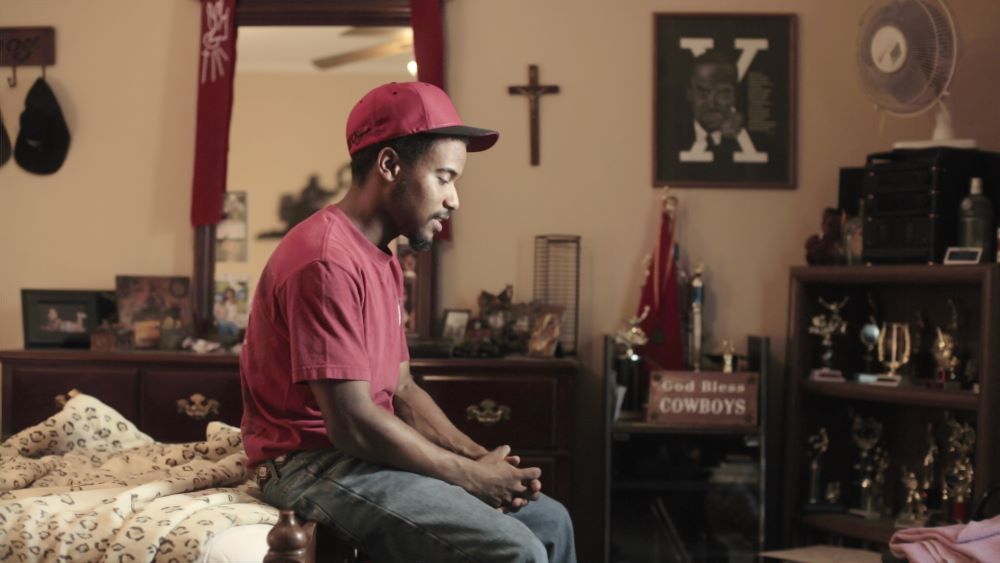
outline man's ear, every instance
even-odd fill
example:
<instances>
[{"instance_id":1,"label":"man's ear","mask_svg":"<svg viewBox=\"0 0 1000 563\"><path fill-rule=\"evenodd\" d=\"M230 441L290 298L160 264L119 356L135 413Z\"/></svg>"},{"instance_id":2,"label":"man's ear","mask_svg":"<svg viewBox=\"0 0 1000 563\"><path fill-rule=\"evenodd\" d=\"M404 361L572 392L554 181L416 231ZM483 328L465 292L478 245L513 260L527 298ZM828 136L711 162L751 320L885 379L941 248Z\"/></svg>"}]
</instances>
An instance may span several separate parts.
<instances>
[{"instance_id":1,"label":"man's ear","mask_svg":"<svg viewBox=\"0 0 1000 563\"><path fill-rule=\"evenodd\" d=\"M385 180L391 182L396 180L399 176L401 169L401 160L397 152L392 147L384 147L379 152L376 158L375 165L375 171Z\"/></svg>"}]
</instances>

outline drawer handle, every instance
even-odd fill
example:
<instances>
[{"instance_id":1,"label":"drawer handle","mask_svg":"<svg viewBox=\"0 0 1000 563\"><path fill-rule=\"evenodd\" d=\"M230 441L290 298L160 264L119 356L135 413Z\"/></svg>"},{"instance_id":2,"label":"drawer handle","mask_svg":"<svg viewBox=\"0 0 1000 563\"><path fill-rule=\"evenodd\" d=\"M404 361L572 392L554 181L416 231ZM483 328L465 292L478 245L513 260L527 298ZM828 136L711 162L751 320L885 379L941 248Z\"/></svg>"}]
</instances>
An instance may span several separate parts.
<instances>
[{"instance_id":1,"label":"drawer handle","mask_svg":"<svg viewBox=\"0 0 1000 563\"><path fill-rule=\"evenodd\" d=\"M60 409L64 408L69 398L73 398L80 393L77 389L71 389L68 393L64 394L59 394L54 397L54 402L57 408Z\"/></svg>"},{"instance_id":2,"label":"drawer handle","mask_svg":"<svg viewBox=\"0 0 1000 563\"><path fill-rule=\"evenodd\" d=\"M493 399L485 399L478 404L469 405L466 410L468 419L477 421L486 426L491 426L503 420L509 420L511 411L510 407L503 405L498 405Z\"/></svg>"},{"instance_id":3,"label":"drawer handle","mask_svg":"<svg viewBox=\"0 0 1000 563\"><path fill-rule=\"evenodd\" d=\"M183 398L176 401L179 414L184 414L194 420L203 420L211 414L218 414L220 403L214 399L209 399L200 393L194 393L189 398Z\"/></svg>"}]
</instances>

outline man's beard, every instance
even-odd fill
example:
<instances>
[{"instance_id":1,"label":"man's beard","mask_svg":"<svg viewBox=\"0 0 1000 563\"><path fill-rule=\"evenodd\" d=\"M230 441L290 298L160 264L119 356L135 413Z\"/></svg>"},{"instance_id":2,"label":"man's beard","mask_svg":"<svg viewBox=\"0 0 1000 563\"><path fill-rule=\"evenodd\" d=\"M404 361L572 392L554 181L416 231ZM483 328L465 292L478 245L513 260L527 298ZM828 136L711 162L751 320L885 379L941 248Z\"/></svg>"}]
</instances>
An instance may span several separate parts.
<instances>
[{"instance_id":1,"label":"man's beard","mask_svg":"<svg viewBox=\"0 0 1000 563\"><path fill-rule=\"evenodd\" d=\"M430 249L433 243L433 237L427 237L420 233L421 225L418 225L414 228L414 232L406 233L401 233L408 238L409 247L416 251L425 251ZM403 175L393 190L392 195L397 201L401 200L405 192L410 187L409 176Z\"/></svg>"}]
</instances>

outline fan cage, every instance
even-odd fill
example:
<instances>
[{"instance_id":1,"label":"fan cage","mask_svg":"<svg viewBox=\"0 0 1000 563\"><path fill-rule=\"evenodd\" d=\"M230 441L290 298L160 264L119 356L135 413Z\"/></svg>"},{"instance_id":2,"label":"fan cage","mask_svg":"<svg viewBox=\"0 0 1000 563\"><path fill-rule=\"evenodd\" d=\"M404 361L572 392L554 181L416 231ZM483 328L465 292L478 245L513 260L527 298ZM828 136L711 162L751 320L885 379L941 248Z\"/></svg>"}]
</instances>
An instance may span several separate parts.
<instances>
[{"instance_id":1,"label":"fan cage","mask_svg":"<svg viewBox=\"0 0 1000 563\"><path fill-rule=\"evenodd\" d=\"M579 294L580 236L570 235L540 235L535 237L534 268L534 300L543 304L562 307L560 345L564 354L573 356L577 353Z\"/></svg>"},{"instance_id":2,"label":"fan cage","mask_svg":"<svg viewBox=\"0 0 1000 563\"><path fill-rule=\"evenodd\" d=\"M957 57L956 32L953 20L944 2L936 0L883 0L872 5L861 19L856 52L859 72L863 88L880 109L897 116L912 116L920 114L935 106L938 99L945 94L953 76ZM872 60L870 43L876 31L886 25L893 25L903 33L907 43L907 59L902 68L888 76L877 68Z\"/></svg>"}]
</instances>

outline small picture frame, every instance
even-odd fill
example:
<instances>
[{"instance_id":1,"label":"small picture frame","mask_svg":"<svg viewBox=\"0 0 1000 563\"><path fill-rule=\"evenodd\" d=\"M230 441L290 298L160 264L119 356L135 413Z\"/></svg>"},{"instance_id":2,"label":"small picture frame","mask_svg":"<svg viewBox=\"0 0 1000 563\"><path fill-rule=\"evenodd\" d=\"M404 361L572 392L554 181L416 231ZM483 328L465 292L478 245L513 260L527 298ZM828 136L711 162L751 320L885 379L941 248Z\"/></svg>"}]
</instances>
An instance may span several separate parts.
<instances>
[{"instance_id":1,"label":"small picture frame","mask_svg":"<svg viewBox=\"0 0 1000 563\"><path fill-rule=\"evenodd\" d=\"M100 326L101 322L114 316L115 312L115 300L113 291L87 290L56 290L22 289L22 313L24 336L24 345L26 349L41 348L89 348L91 334Z\"/></svg>"},{"instance_id":2,"label":"small picture frame","mask_svg":"<svg viewBox=\"0 0 1000 563\"><path fill-rule=\"evenodd\" d=\"M445 309L441 334L442 338L456 344L462 343L465 339L467 326L471 317L471 311L467 309Z\"/></svg>"},{"instance_id":3,"label":"small picture frame","mask_svg":"<svg viewBox=\"0 0 1000 563\"><path fill-rule=\"evenodd\" d=\"M536 315L527 348L528 356L549 357L555 357L560 339L562 310L555 308L548 310L541 311Z\"/></svg>"},{"instance_id":4,"label":"small picture frame","mask_svg":"<svg viewBox=\"0 0 1000 563\"><path fill-rule=\"evenodd\" d=\"M130 335L123 342L133 349L152 349L171 350L180 349L183 339L193 333L193 316L190 278L181 276L115 276L120 328Z\"/></svg>"},{"instance_id":5,"label":"small picture frame","mask_svg":"<svg viewBox=\"0 0 1000 563\"><path fill-rule=\"evenodd\" d=\"M981 263L983 251L982 247L948 247L943 260L943 264L948 265L971 265Z\"/></svg>"}]
</instances>

